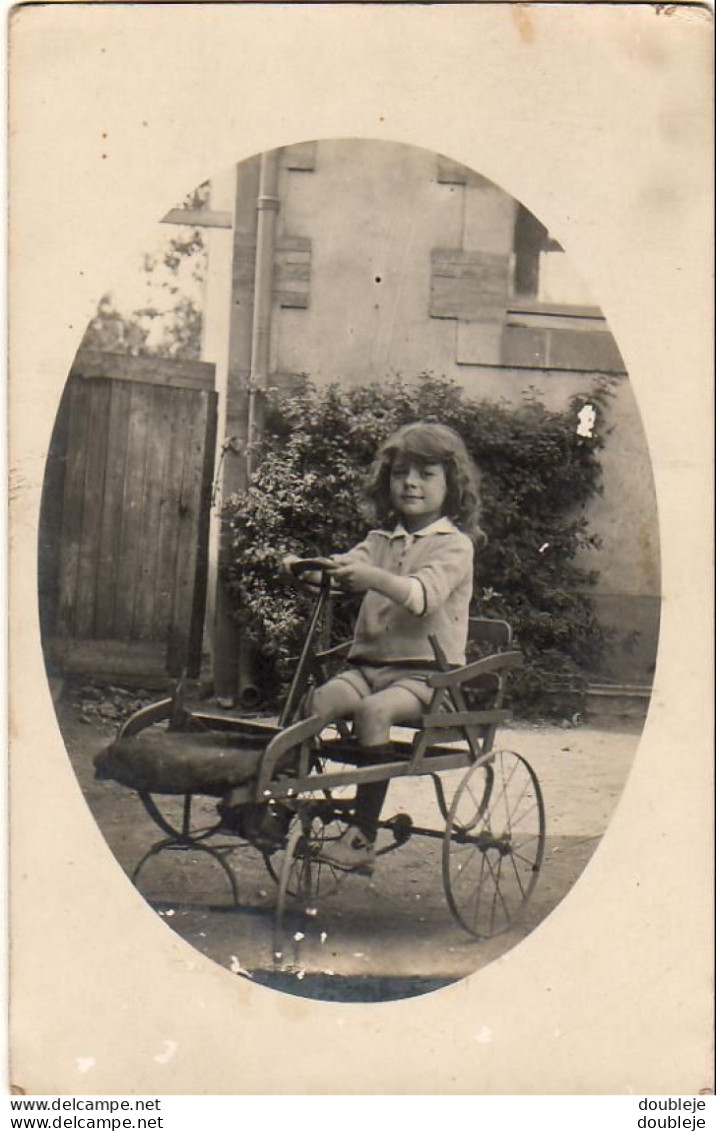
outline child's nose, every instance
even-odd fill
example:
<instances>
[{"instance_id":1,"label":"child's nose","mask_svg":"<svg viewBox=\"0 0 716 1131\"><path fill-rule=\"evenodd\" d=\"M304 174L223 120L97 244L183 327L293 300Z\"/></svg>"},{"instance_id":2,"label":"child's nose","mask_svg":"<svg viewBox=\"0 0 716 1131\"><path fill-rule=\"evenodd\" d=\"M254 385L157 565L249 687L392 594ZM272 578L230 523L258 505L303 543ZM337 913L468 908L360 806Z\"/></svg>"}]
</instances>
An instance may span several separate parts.
<instances>
[{"instance_id":1,"label":"child's nose","mask_svg":"<svg viewBox=\"0 0 716 1131\"><path fill-rule=\"evenodd\" d=\"M405 479L406 483L411 484L416 484L419 480L419 476L418 469L414 466L409 466L406 472Z\"/></svg>"}]
</instances>

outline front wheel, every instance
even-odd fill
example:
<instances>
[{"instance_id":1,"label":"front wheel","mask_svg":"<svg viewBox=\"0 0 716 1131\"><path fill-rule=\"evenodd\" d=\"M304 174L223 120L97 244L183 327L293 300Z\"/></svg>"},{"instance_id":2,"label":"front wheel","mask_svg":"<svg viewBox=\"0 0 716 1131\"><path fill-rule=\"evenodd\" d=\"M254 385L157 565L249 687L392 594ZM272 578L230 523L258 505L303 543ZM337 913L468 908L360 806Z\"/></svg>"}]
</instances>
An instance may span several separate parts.
<instances>
[{"instance_id":1,"label":"front wheel","mask_svg":"<svg viewBox=\"0 0 716 1131\"><path fill-rule=\"evenodd\" d=\"M331 840L340 838L345 828L344 822L335 819L332 806L308 806L296 815L290 829L280 863L274 930L274 962L279 963L287 961L292 954L297 959L301 944L319 911L319 901L336 891L346 874L322 858L322 850ZM269 869L274 875L274 865Z\"/></svg>"},{"instance_id":2,"label":"front wheel","mask_svg":"<svg viewBox=\"0 0 716 1131\"><path fill-rule=\"evenodd\" d=\"M495 751L489 762L470 767L459 785L449 811L443 843L442 869L445 895L454 918L468 933L478 938L491 938L508 931L519 922L536 884L543 859L545 842L545 819L543 799L537 776L524 758L510 751Z\"/></svg>"}]
</instances>

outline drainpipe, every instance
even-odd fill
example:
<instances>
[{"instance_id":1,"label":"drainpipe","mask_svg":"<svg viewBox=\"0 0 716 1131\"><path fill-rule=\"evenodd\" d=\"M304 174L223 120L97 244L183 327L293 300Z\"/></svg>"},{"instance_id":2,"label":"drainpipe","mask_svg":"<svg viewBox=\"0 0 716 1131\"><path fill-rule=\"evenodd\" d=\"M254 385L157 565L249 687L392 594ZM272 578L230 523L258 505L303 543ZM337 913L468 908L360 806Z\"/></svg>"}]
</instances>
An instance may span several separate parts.
<instances>
[{"instance_id":1,"label":"drainpipe","mask_svg":"<svg viewBox=\"0 0 716 1131\"><path fill-rule=\"evenodd\" d=\"M279 149L261 155L259 190L257 205L258 216L250 370L248 389L248 427L246 461L248 478L255 467L255 448L263 429L263 402L268 383L270 356L271 322L273 303L277 213L279 209L278 188L278 169Z\"/></svg>"},{"instance_id":2,"label":"drainpipe","mask_svg":"<svg viewBox=\"0 0 716 1131\"><path fill-rule=\"evenodd\" d=\"M274 269L277 215L279 207L278 190L278 149L261 155L257 211L257 227L250 367L248 386L248 411L246 457L246 476L247 486L256 464L255 449L263 431L264 417L264 400L267 387L270 361L271 324L274 290ZM254 708L260 700L260 692L254 679L254 653L247 639L239 637L237 691L239 704L245 708Z\"/></svg>"}]
</instances>

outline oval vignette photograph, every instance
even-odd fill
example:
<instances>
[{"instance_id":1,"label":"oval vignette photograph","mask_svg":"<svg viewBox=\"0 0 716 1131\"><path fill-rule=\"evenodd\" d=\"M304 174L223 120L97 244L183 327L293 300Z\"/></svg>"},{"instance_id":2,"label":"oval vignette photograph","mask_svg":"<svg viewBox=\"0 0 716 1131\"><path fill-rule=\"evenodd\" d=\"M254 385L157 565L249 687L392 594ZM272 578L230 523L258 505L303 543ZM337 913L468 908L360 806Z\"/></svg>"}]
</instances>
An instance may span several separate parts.
<instances>
[{"instance_id":1,"label":"oval vignette photograph","mask_svg":"<svg viewBox=\"0 0 716 1131\"><path fill-rule=\"evenodd\" d=\"M566 897L599 847L628 777L648 710L658 641L660 602L658 517L647 442L624 361L588 280L551 230L505 187L449 157L402 143L346 139L305 141L257 155L211 177L166 211L131 277L108 281L77 352L58 408L45 470L39 533L39 604L43 652L58 723L84 798L121 870L167 927L232 975L307 999L377 1003L425 994L473 974L520 943Z\"/></svg>"}]
</instances>

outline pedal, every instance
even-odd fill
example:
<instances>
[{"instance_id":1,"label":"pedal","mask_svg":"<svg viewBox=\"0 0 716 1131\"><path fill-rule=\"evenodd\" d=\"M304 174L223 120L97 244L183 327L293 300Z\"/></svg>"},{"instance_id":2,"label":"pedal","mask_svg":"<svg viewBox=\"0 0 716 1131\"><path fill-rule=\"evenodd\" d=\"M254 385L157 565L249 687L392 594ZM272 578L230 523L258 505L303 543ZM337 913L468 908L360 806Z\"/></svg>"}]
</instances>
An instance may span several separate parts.
<instances>
[{"instance_id":1,"label":"pedal","mask_svg":"<svg viewBox=\"0 0 716 1131\"><path fill-rule=\"evenodd\" d=\"M407 842L412 835L413 825L413 819L407 814L403 813L399 813L386 822L386 826L392 833L396 844L403 844Z\"/></svg>"}]
</instances>

